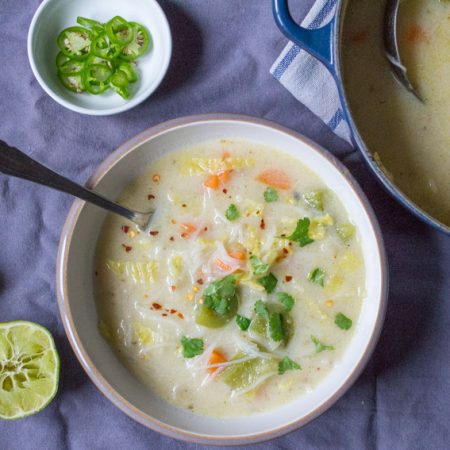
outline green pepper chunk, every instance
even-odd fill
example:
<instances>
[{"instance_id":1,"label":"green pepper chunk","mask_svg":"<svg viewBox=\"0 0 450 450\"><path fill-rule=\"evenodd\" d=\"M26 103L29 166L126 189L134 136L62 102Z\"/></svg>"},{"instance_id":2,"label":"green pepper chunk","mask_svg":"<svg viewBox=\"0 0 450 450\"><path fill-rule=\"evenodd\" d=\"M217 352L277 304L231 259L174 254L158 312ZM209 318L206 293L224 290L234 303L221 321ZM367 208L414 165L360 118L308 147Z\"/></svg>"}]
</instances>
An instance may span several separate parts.
<instances>
[{"instance_id":1,"label":"green pepper chunk","mask_svg":"<svg viewBox=\"0 0 450 450\"><path fill-rule=\"evenodd\" d=\"M133 60L144 54L149 46L150 42L150 38L146 29L141 25L135 22L128 22L132 27L134 32L132 40L126 45L121 49L120 58L124 60L129 61Z\"/></svg>"},{"instance_id":2,"label":"green pepper chunk","mask_svg":"<svg viewBox=\"0 0 450 450\"><path fill-rule=\"evenodd\" d=\"M77 23L83 27L87 28L91 31L94 36L95 37L105 32L105 28L104 28L103 24L95 20L79 16L77 18Z\"/></svg>"},{"instance_id":3,"label":"green pepper chunk","mask_svg":"<svg viewBox=\"0 0 450 450\"><path fill-rule=\"evenodd\" d=\"M91 46L93 39L91 32L85 28L76 26L67 28L60 33L57 39L57 43L62 53L63 53L71 59L80 60L87 58L91 50Z\"/></svg>"},{"instance_id":4,"label":"green pepper chunk","mask_svg":"<svg viewBox=\"0 0 450 450\"><path fill-rule=\"evenodd\" d=\"M233 390L240 390L255 387L269 377L278 373L278 362L273 358L262 358L257 357L242 362L238 362L225 368L220 375L220 378ZM239 353L232 360L244 359L247 355Z\"/></svg>"},{"instance_id":5,"label":"green pepper chunk","mask_svg":"<svg viewBox=\"0 0 450 450\"><path fill-rule=\"evenodd\" d=\"M110 40L122 46L129 44L133 40L135 31L133 26L120 16L116 16L108 22L105 26L106 32Z\"/></svg>"},{"instance_id":6,"label":"green pepper chunk","mask_svg":"<svg viewBox=\"0 0 450 450\"><path fill-rule=\"evenodd\" d=\"M126 76L129 83L133 83L137 81L138 79L137 73L131 64L125 61L121 61L118 66L118 71L124 72Z\"/></svg>"},{"instance_id":7,"label":"green pepper chunk","mask_svg":"<svg viewBox=\"0 0 450 450\"><path fill-rule=\"evenodd\" d=\"M104 64L93 64L86 67L84 71L84 82L87 90L91 93L95 95L99 94L103 92L109 88L109 81L111 77L112 73L112 69L108 65Z\"/></svg>"},{"instance_id":8,"label":"green pepper chunk","mask_svg":"<svg viewBox=\"0 0 450 450\"><path fill-rule=\"evenodd\" d=\"M103 33L96 38L92 44L92 51L94 55L103 59L110 60L117 58L121 51L121 47L119 44L110 41L105 33Z\"/></svg>"},{"instance_id":9,"label":"green pepper chunk","mask_svg":"<svg viewBox=\"0 0 450 450\"><path fill-rule=\"evenodd\" d=\"M56 60L56 65L58 69L65 63L68 61L72 60L71 59L61 51L57 53Z\"/></svg>"},{"instance_id":10,"label":"green pepper chunk","mask_svg":"<svg viewBox=\"0 0 450 450\"><path fill-rule=\"evenodd\" d=\"M122 88L126 88L128 86L129 82L126 74L122 71L118 71L114 73L114 74L111 78L111 83L116 87Z\"/></svg>"}]
</instances>

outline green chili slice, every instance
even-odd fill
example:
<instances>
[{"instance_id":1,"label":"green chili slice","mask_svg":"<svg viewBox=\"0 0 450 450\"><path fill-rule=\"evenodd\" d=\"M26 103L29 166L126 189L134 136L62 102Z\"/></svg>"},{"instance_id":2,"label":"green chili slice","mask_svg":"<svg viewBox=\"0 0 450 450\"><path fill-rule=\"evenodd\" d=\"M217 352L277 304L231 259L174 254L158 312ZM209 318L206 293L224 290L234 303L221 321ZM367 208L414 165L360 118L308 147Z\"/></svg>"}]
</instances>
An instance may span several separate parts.
<instances>
[{"instance_id":1,"label":"green chili slice","mask_svg":"<svg viewBox=\"0 0 450 450\"><path fill-rule=\"evenodd\" d=\"M72 59L81 60L88 57L91 49L92 39L92 35L90 31L82 27L75 26L67 28L61 32L57 39L57 43L62 53Z\"/></svg>"},{"instance_id":2,"label":"green chili slice","mask_svg":"<svg viewBox=\"0 0 450 450\"><path fill-rule=\"evenodd\" d=\"M112 60L116 58L120 54L121 50L121 46L118 44L109 40L106 34L103 33L95 39L92 45L92 51L94 55L100 58L108 60Z\"/></svg>"},{"instance_id":3,"label":"green chili slice","mask_svg":"<svg viewBox=\"0 0 450 450\"><path fill-rule=\"evenodd\" d=\"M87 66L84 72L84 83L87 90L91 93L95 95L102 93L110 87L109 84L110 79L113 72L109 66L105 64L94 64Z\"/></svg>"},{"instance_id":4,"label":"green chili slice","mask_svg":"<svg viewBox=\"0 0 450 450\"><path fill-rule=\"evenodd\" d=\"M129 61L133 60L145 53L148 48L150 43L150 39L147 30L141 25L135 22L128 22L132 27L134 31L133 35L133 39L123 48L120 54L120 58Z\"/></svg>"},{"instance_id":5,"label":"green chili slice","mask_svg":"<svg viewBox=\"0 0 450 450\"><path fill-rule=\"evenodd\" d=\"M105 32L105 29L103 24L95 20L79 16L77 18L77 23L83 27L88 28L92 32L95 37Z\"/></svg>"},{"instance_id":6,"label":"green chili slice","mask_svg":"<svg viewBox=\"0 0 450 450\"><path fill-rule=\"evenodd\" d=\"M116 16L108 22L105 26L106 32L110 40L118 44L123 46L130 43L134 37L134 27L124 19L120 16Z\"/></svg>"},{"instance_id":7,"label":"green chili slice","mask_svg":"<svg viewBox=\"0 0 450 450\"><path fill-rule=\"evenodd\" d=\"M61 82L64 86L64 87L73 92L80 93L84 91L85 87L82 74L64 74L58 71L58 77Z\"/></svg>"}]
</instances>

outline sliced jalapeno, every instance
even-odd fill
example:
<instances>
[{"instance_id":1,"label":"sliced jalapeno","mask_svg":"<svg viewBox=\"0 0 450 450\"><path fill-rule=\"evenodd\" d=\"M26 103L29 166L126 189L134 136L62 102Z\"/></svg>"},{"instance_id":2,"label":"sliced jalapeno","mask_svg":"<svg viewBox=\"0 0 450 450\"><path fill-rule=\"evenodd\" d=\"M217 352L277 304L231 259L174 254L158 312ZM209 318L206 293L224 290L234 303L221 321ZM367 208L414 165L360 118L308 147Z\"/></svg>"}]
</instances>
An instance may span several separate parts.
<instances>
[{"instance_id":1,"label":"sliced jalapeno","mask_svg":"<svg viewBox=\"0 0 450 450\"><path fill-rule=\"evenodd\" d=\"M125 74L129 83L133 83L137 81L138 77L136 72L134 68L130 63L123 61L121 61L118 66L117 69Z\"/></svg>"},{"instance_id":2,"label":"sliced jalapeno","mask_svg":"<svg viewBox=\"0 0 450 450\"><path fill-rule=\"evenodd\" d=\"M83 78L82 74L64 74L59 71L58 76L62 84L68 89L73 92L80 93L84 91L85 89Z\"/></svg>"},{"instance_id":3,"label":"sliced jalapeno","mask_svg":"<svg viewBox=\"0 0 450 450\"><path fill-rule=\"evenodd\" d=\"M123 47L119 57L127 61L130 61L135 59L142 55L147 49L150 43L150 39L147 30L141 25L135 22L128 22L133 27L134 35L132 41Z\"/></svg>"},{"instance_id":4,"label":"sliced jalapeno","mask_svg":"<svg viewBox=\"0 0 450 450\"><path fill-rule=\"evenodd\" d=\"M104 59L111 60L116 58L120 53L122 47L118 44L109 40L106 34L102 34L97 37L94 41L92 45L92 50L94 55Z\"/></svg>"},{"instance_id":5,"label":"sliced jalapeno","mask_svg":"<svg viewBox=\"0 0 450 450\"><path fill-rule=\"evenodd\" d=\"M134 35L134 30L133 26L120 16L116 16L108 22L105 26L106 32L111 41L115 42L123 46L130 43L133 39Z\"/></svg>"},{"instance_id":6,"label":"sliced jalapeno","mask_svg":"<svg viewBox=\"0 0 450 450\"><path fill-rule=\"evenodd\" d=\"M59 66L59 71L63 74L67 75L72 74L80 74L83 70L85 65L84 61L73 60L69 60Z\"/></svg>"},{"instance_id":7,"label":"sliced jalapeno","mask_svg":"<svg viewBox=\"0 0 450 450\"><path fill-rule=\"evenodd\" d=\"M56 60L56 64L57 68L58 68L64 64L65 62L70 61L70 58L62 52L61 51L57 53Z\"/></svg>"},{"instance_id":8,"label":"sliced jalapeno","mask_svg":"<svg viewBox=\"0 0 450 450\"><path fill-rule=\"evenodd\" d=\"M105 32L105 29L103 24L95 20L79 16L77 18L77 23L83 27L88 28L93 33L94 37L95 37Z\"/></svg>"},{"instance_id":9,"label":"sliced jalapeno","mask_svg":"<svg viewBox=\"0 0 450 450\"><path fill-rule=\"evenodd\" d=\"M126 100L130 97L130 94L127 87L118 87L113 85L114 90L123 98Z\"/></svg>"},{"instance_id":10,"label":"sliced jalapeno","mask_svg":"<svg viewBox=\"0 0 450 450\"><path fill-rule=\"evenodd\" d=\"M67 28L61 32L57 39L57 43L62 53L72 59L81 60L87 57L90 53L92 41L92 35L90 31L82 27L75 26Z\"/></svg>"},{"instance_id":11,"label":"sliced jalapeno","mask_svg":"<svg viewBox=\"0 0 450 450\"><path fill-rule=\"evenodd\" d=\"M123 71L120 70L115 72L113 76L111 77L111 81L112 85L116 87L125 88L128 86L129 82L127 76Z\"/></svg>"},{"instance_id":12,"label":"sliced jalapeno","mask_svg":"<svg viewBox=\"0 0 450 450\"><path fill-rule=\"evenodd\" d=\"M106 64L93 64L87 66L84 71L84 84L86 89L91 93L96 95L103 92L109 88L109 81L111 77L112 73L112 69Z\"/></svg>"}]
</instances>

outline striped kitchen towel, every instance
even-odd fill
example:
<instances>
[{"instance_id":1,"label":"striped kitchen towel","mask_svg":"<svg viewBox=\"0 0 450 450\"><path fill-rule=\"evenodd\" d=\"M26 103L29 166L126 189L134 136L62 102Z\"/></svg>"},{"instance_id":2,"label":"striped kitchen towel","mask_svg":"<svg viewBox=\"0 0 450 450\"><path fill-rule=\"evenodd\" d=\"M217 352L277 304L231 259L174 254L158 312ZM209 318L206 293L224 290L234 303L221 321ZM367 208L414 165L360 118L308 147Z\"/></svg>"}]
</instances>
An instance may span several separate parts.
<instances>
[{"instance_id":1,"label":"striped kitchen towel","mask_svg":"<svg viewBox=\"0 0 450 450\"><path fill-rule=\"evenodd\" d=\"M289 42L271 68L270 72L278 81L302 103L331 128L334 133L351 144L350 130L343 113L335 81L324 65L294 44ZM333 18L338 0L317 0L301 24L304 27L313 29L323 26Z\"/></svg>"}]
</instances>

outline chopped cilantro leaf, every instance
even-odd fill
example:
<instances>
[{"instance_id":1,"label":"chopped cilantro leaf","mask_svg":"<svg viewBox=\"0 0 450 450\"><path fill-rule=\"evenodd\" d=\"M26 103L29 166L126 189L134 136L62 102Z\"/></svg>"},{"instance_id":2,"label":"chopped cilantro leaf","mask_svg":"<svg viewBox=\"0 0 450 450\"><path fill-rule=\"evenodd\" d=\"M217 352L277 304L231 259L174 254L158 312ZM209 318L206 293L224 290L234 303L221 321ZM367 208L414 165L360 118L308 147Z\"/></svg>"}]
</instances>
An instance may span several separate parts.
<instances>
[{"instance_id":1,"label":"chopped cilantro leaf","mask_svg":"<svg viewBox=\"0 0 450 450\"><path fill-rule=\"evenodd\" d=\"M281 375L285 373L286 371L291 370L301 370L301 366L297 363L292 360L288 357L286 356L279 362L278 369L278 373Z\"/></svg>"},{"instance_id":2,"label":"chopped cilantro leaf","mask_svg":"<svg viewBox=\"0 0 450 450\"><path fill-rule=\"evenodd\" d=\"M239 327L242 331L246 331L249 327L251 322L251 320L245 317L238 314L236 317L236 322Z\"/></svg>"},{"instance_id":3,"label":"chopped cilantro leaf","mask_svg":"<svg viewBox=\"0 0 450 450\"><path fill-rule=\"evenodd\" d=\"M269 317L269 312L266 303L261 300L257 300L255 304L255 312L260 316L265 319L268 319Z\"/></svg>"},{"instance_id":4,"label":"chopped cilantro leaf","mask_svg":"<svg viewBox=\"0 0 450 450\"><path fill-rule=\"evenodd\" d=\"M262 285L265 289L267 293L272 293L274 290L277 284L277 278L271 273L269 273L269 274L261 278L257 279L257 282Z\"/></svg>"},{"instance_id":5,"label":"chopped cilantro leaf","mask_svg":"<svg viewBox=\"0 0 450 450\"><path fill-rule=\"evenodd\" d=\"M250 264L254 275L263 275L269 268L269 264L265 263L256 256L252 255L249 260L250 260Z\"/></svg>"},{"instance_id":6,"label":"chopped cilantro leaf","mask_svg":"<svg viewBox=\"0 0 450 450\"><path fill-rule=\"evenodd\" d=\"M274 202L278 200L278 193L274 188L270 187L269 187L265 190L264 194L264 198L266 202Z\"/></svg>"},{"instance_id":7,"label":"chopped cilantro leaf","mask_svg":"<svg viewBox=\"0 0 450 450\"><path fill-rule=\"evenodd\" d=\"M194 357L203 353L204 345L202 339L196 338L188 338L184 336L181 339L182 349L182 353L185 358L190 358Z\"/></svg>"},{"instance_id":8,"label":"chopped cilantro leaf","mask_svg":"<svg viewBox=\"0 0 450 450\"><path fill-rule=\"evenodd\" d=\"M308 280L312 282L313 283L318 284L323 287L324 286L324 282L325 272L319 268L315 268L315 269L311 271L308 275Z\"/></svg>"},{"instance_id":9,"label":"chopped cilantro leaf","mask_svg":"<svg viewBox=\"0 0 450 450\"><path fill-rule=\"evenodd\" d=\"M218 280L210 284L205 290L203 296L203 305L210 309L220 316L226 316L234 307L237 301L236 275L230 275L220 280Z\"/></svg>"},{"instance_id":10,"label":"chopped cilantro leaf","mask_svg":"<svg viewBox=\"0 0 450 450\"><path fill-rule=\"evenodd\" d=\"M278 342L284 340L285 336L284 330L283 328L282 317L281 313L276 312L272 312L270 315L269 320L269 329L270 335L273 341Z\"/></svg>"},{"instance_id":11,"label":"chopped cilantro leaf","mask_svg":"<svg viewBox=\"0 0 450 450\"><path fill-rule=\"evenodd\" d=\"M334 350L334 347L332 346L323 344L319 339L314 336L311 335L311 339L315 346L315 349L316 353L319 353L326 350Z\"/></svg>"},{"instance_id":12,"label":"chopped cilantro leaf","mask_svg":"<svg viewBox=\"0 0 450 450\"><path fill-rule=\"evenodd\" d=\"M352 320L343 314L342 313L338 313L335 317L335 324L340 328L344 330L347 330L351 328L352 324Z\"/></svg>"},{"instance_id":13,"label":"chopped cilantro leaf","mask_svg":"<svg viewBox=\"0 0 450 450\"><path fill-rule=\"evenodd\" d=\"M295 303L295 300L291 295L284 292L278 292L277 294L277 298L280 303L282 303L287 311L290 311L293 307Z\"/></svg>"},{"instance_id":14,"label":"chopped cilantro leaf","mask_svg":"<svg viewBox=\"0 0 450 450\"><path fill-rule=\"evenodd\" d=\"M232 204L228 207L228 208L225 213L226 218L230 221L233 221L237 219L240 215L236 205Z\"/></svg>"},{"instance_id":15,"label":"chopped cilantro leaf","mask_svg":"<svg viewBox=\"0 0 450 450\"><path fill-rule=\"evenodd\" d=\"M310 219L306 217L302 219L299 219L297 223L296 228L292 234L285 238L298 243L301 248L315 241L309 238L308 234L310 223Z\"/></svg>"}]
</instances>

